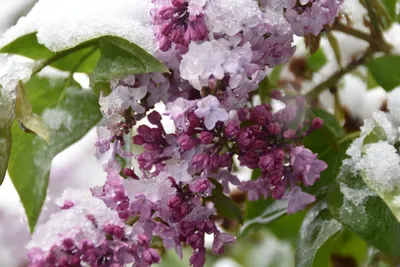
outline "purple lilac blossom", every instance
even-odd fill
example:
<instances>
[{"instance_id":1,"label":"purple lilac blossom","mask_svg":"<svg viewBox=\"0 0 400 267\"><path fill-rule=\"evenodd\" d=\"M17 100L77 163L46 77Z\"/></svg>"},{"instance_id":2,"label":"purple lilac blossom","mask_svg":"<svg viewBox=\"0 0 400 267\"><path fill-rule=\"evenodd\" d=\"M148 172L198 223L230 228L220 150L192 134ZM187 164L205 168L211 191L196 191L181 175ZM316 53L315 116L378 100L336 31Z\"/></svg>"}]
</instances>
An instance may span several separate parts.
<instances>
[{"instance_id":1,"label":"purple lilac blossom","mask_svg":"<svg viewBox=\"0 0 400 267\"><path fill-rule=\"evenodd\" d=\"M153 7L149 14L152 18L155 41L160 48L152 54L169 68L170 73L151 73L116 77L111 83L111 93L100 97L99 103L107 124L98 128L98 135L96 156L107 175L106 184L91 189L92 195L81 194L67 190L60 202L60 211L52 216L49 221L37 228L29 247L29 266L123 266L127 264L144 267L160 262L161 258L152 241L154 236L162 239L165 249L173 249L182 258L182 246L187 245L194 250L189 263L195 267L203 267L206 260L205 235L213 235L212 253L223 253L224 245L236 241L232 235L220 231L214 218L218 211L211 207L210 198L215 192L228 195L233 187L246 192L248 200L253 201L261 198L288 199L287 213L295 213L315 201L315 197L302 191L301 185L312 186L327 167L326 163L317 159L317 155L300 145L302 138L321 127L323 122L319 117L307 122L304 118L305 100L301 98L284 100L283 94L270 95L286 102L286 108L274 113L268 103L249 108L250 94L256 90L270 68L288 61L294 55L293 36L311 34L318 35L325 25L333 23L344 0L230 0L152 0ZM237 156L241 166L260 171L260 177L250 181L241 181L233 172L233 159ZM175 132L167 133L161 121L161 113L149 111L160 101L166 104L166 115L174 122ZM152 126L140 125L130 141L128 137L134 126L146 116ZM126 142L141 146L145 152L133 156ZM118 157L137 161L138 167L120 163Z\"/></svg>"}]
</instances>

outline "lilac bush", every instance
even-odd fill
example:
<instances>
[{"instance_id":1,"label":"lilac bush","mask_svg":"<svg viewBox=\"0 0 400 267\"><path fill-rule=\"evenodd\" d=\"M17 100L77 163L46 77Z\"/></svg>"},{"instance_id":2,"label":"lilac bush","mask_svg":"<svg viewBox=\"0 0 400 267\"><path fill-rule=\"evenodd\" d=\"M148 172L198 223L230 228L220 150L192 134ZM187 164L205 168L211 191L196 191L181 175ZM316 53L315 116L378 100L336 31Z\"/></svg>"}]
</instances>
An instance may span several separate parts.
<instances>
[{"instance_id":1,"label":"lilac bush","mask_svg":"<svg viewBox=\"0 0 400 267\"><path fill-rule=\"evenodd\" d=\"M33 64L26 73L3 78L0 82L11 96L0 100L16 108L15 116L23 130L49 139L42 153L57 153L81 136L72 136L65 118L54 119L66 123L51 127L51 119L42 121L33 114L28 100L24 101L24 84L48 65L71 73L54 105L57 109L69 104L75 118L81 116L93 125L98 119L92 110L85 114L79 110L92 105L83 91L71 93L68 86L73 84L71 76L97 55L96 65L89 79L103 120L97 127L96 157L106 176L106 182L87 191L66 189L57 203L59 210L35 227L39 214L29 212L29 201L22 196L27 189L14 182L26 211L33 236L27 247L28 266L37 267L64 266L149 266L162 262L163 250L174 250L181 259L185 248L191 248L190 266L203 267L207 260L206 236L212 236L211 254L221 254L238 240L237 224L243 224L243 211L246 216L243 233L253 221L261 222L271 209L281 215L309 210L300 230L299 266L312 266L317 252L326 241L347 227L384 252L391 251L373 238L355 228L344 215L353 211L330 200L334 194L342 194L342 203L364 203L364 198L375 195L369 192L354 200L354 195L365 187L355 188L345 174L349 171L379 195L398 219L398 187L387 170L381 172L371 169L377 156L375 149L385 150L380 140L389 140L391 166L398 165L398 127L396 118L395 96L390 98L389 107L393 114L375 113L374 122L367 121L360 138L349 144L360 132L345 134L348 119L335 111L335 116L316 108L318 94L328 87L335 94L337 82L343 75L353 70L376 52L388 52L380 30L385 22L371 27L371 36L344 26L339 14L344 0L152 0L135 21L124 20L127 11L110 12L123 27L109 28L106 23L101 35L90 29L88 36L80 33L57 46L44 32L53 30L45 20L35 23L36 42L55 54L50 59ZM312 53L316 53L320 39L326 35L335 50L335 43L331 35L331 29L350 33L371 43L364 56L345 66L322 84L305 93L295 87L290 90L274 90L280 86L271 84L273 73L287 63L301 85L313 71L313 65L293 57L296 50L294 39L303 36ZM47 184L49 163L37 162L37 157L33 162L38 169L43 170L44 182L33 185L31 193L40 212L43 202ZM66 55L77 56L80 52L81 61L72 68L53 63ZM264 207L256 219L247 216L252 203L274 205ZM377 182L377 175L387 176L393 188L389 192L381 187L386 180ZM375 7L365 2L372 25L376 19ZM236 173L237 168L252 171L252 179L246 179ZM13 52L13 45L5 38L3 52ZM33 10L27 21L41 11L42 0ZM305 233L312 235L311 249L307 250ZM34 106L34 112L44 113L47 109ZM154 107L160 103L166 107L161 113ZM340 169L346 148L349 157ZM274 101L281 103L284 107L276 109ZM16 172L10 164L10 174L13 178ZM75 126L84 132L86 124ZM224 225L227 221L234 225L233 229ZM28 143L35 147L39 138ZM168 129L166 122L171 122L173 130ZM303 263L307 257L312 258L309 264ZM246 205L238 199L238 195L246 200ZM372 40L374 35L383 45ZM343 127L337 120L345 120Z\"/></svg>"},{"instance_id":2,"label":"lilac bush","mask_svg":"<svg viewBox=\"0 0 400 267\"><path fill-rule=\"evenodd\" d=\"M65 266L86 263L92 266L122 266L130 262L138 266L149 266L160 261L160 254L150 245L155 237L161 238L166 249L174 249L181 257L183 243L194 249L189 263L196 267L202 267L205 262L204 238L206 234L214 234L212 252L218 254L223 252L224 245L235 241L235 237L219 230L213 218L217 211L212 205L205 205L219 183L228 194L232 184L247 193L249 200L271 197L275 199L289 198L288 213L293 213L304 208L316 199L303 191L299 185L312 186L328 165L301 144L301 140L323 124L318 118L311 122L304 119L305 100L301 97L286 100L287 107L275 113L268 104L247 108L250 95L264 78L268 69L287 61L295 52L291 43L294 34L303 35L309 32L316 34L337 16L341 1L317 1L310 7L288 3L260 6L254 1L198 1L174 0L170 1L153 1L154 7L150 12L153 19L154 35L159 47L154 53L170 70L170 74L154 73L130 76L111 82L111 93L100 98L100 106L108 124L98 129L97 156L107 174L107 181L103 186L92 189L93 201L100 198L114 215L112 221L105 220L105 214L92 212L89 204L79 203L83 211L65 193L66 201L61 207L62 211L56 214L44 225L39 227L30 245L29 258L32 266ZM80 220L68 225L50 247L42 247L36 243L45 236L40 232L58 225L57 220L65 220L75 214ZM240 166L261 170L261 177L252 181L241 181L233 174L234 156L238 156ZM162 116L168 116L175 124L175 132L167 134L161 122ZM126 158L135 157L140 165L138 171L128 164L122 165L117 161L117 157ZM129 138L133 126L146 116L153 127L141 125L132 139ZM159 100L168 105L164 115L151 110ZM130 153L127 142L144 147L144 152L138 155ZM311 14L317 14L321 18L309 25ZM293 13L302 13L295 19Z\"/></svg>"}]
</instances>

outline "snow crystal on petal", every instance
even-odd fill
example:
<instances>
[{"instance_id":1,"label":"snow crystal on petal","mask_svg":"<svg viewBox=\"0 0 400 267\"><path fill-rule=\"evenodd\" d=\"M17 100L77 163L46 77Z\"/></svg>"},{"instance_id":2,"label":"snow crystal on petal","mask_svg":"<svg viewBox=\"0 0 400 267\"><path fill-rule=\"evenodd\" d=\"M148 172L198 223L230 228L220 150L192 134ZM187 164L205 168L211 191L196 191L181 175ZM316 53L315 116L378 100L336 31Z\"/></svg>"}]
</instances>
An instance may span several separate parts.
<instances>
[{"instance_id":1,"label":"snow crystal on petal","mask_svg":"<svg viewBox=\"0 0 400 267\"><path fill-rule=\"evenodd\" d=\"M61 205L68 200L75 204L70 208L53 214L47 222L37 227L34 233L31 242L27 245L27 249L39 247L44 251L48 251L53 245L61 245L63 238L71 238L78 242L85 240L89 240L96 244L106 239L101 229L105 225L109 223L115 224L124 227L123 223L119 218L117 213L106 207L103 201L97 198L91 196L89 192L86 193L75 189L66 189L62 197L55 202ZM92 215L96 224L87 216Z\"/></svg>"},{"instance_id":2,"label":"snow crystal on petal","mask_svg":"<svg viewBox=\"0 0 400 267\"><path fill-rule=\"evenodd\" d=\"M245 28L249 27L253 27L261 22L262 13L256 1L252 0L214 0L209 2L205 9L207 27L214 32L219 33L225 33L232 36Z\"/></svg>"},{"instance_id":3,"label":"snow crystal on petal","mask_svg":"<svg viewBox=\"0 0 400 267\"><path fill-rule=\"evenodd\" d=\"M177 183L181 182L184 183L188 183L192 180L192 176L187 172L188 166L188 162L186 161L182 161L178 164L172 165L168 165L166 168L166 172L167 172L169 176L173 177Z\"/></svg>"},{"instance_id":4,"label":"snow crystal on petal","mask_svg":"<svg viewBox=\"0 0 400 267\"><path fill-rule=\"evenodd\" d=\"M203 7L204 7L207 1L208 0L191 0L190 2L189 0L188 11L191 16L198 15L203 11Z\"/></svg>"},{"instance_id":5,"label":"snow crystal on petal","mask_svg":"<svg viewBox=\"0 0 400 267\"><path fill-rule=\"evenodd\" d=\"M55 244L60 245L63 238L74 238L74 240L79 241L87 239L95 242L96 244L106 237L101 234L91 221L83 214L77 214L74 210L70 209L68 210L64 210L58 213L53 214L47 222L37 227L33 235L32 239L27 246L28 249L39 247L44 251L48 251Z\"/></svg>"},{"instance_id":6,"label":"snow crystal on petal","mask_svg":"<svg viewBox=\"0 0 400 267\"><path fill-rule=\"evenodd\" d=\"M168 177L168 173L162 172L157 176L150 179L136 180L128 179L130 180L123 179L123 185L127 192L127 194L130 198L140 194L144 195L146 198L154 203L159 200L161 200L165 197L174 194L175 189L171 187L171 183Z\"/></svg>"},{"instance_id":7,"label":"snow crystal on petal","mask_svg":"<svg viewBox=\"0 0 400 267\"><path fill-rule=\"evenodd\" d=\"M90 214L94 216L98 225L105 225L106 223L121 224L121 222L116 211L110 209L105 205L104 201L97 197L93 197L90 191L84 191L68 188L63 192L62 197L56 200L56 204L60 206L67 201L71 201L75 204L72 209L77 213L84 214Z\"/></svg>"},{"instance_id":8,"label":"snow crystal on petal","mask_svg":"<svg viewBox=\"0 0 400 267\"><path fill-rule=\"evenodd\" d=\"M199 90L204 86L208 86L209 79L211 75L218 79L222 79L224 75L224 70L223 65L227 59L226 50L224 46L216 40L207 41L200 44L194 43L196 42L191 42L189 46L189 51L183 57L180 67L181 77L184 79L189 81L192 86Z\"/></svg>"}]
</instances>

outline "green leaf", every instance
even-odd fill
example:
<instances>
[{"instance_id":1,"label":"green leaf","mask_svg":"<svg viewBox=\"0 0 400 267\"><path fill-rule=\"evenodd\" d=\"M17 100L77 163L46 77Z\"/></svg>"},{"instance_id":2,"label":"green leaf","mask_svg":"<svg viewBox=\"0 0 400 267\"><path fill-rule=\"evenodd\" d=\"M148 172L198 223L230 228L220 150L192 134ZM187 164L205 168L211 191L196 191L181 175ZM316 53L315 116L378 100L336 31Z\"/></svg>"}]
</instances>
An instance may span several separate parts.
<instances>
[{"instance_id":1,"label":"green leaf","mask_svg":"<svg viewBox=\"0 0 400 267\"><path fill-rule=\"evenodd\" d=\"M335 182L335 178L338 174L342 165L342 161L346 158L346 153L347 149L352 142L349 140L343 143L339 144L338 143L338 147L333 147L329 148L326 152L317 157L324 161L328 164L328 168L320 174L320 179L311 187L305 189L304 191L317 196L319 198L320 198L326 195L330 189L331 185Z\"/></svg>"},{"instance_id":2,"label":"green leaf","mask_svg":"<svg viewBox=\"0 0 400 267\"><path fill-rule=\"evenodd\" d=\"M326 56L322 48L319 48L316 52L310 55L307 59L307 63L309 68L314 72L316 72L322 68L327 62L328 61Z\"/></svg>"},{"instance_id":3,"label":"green leaf","mask_svg":"<svg viewBox=\"0 0 400 267\"><path fill-rule=\"evenodd\" d=\"M20 124L26 132L31 132L35 133L42 138L48 142L49 142L49 133L43 122L40 117L36 114L32 113L31 105L27 98L24 87L24 84L20 81L17 86L16 112L16 118Z\"/></svg>"},{"instance_id":4,"label":"green leaf","mask_svg":"<svg viewBox=\"0 0 400 267\"><path fill-rule=\"evenodd\" d=\"M101 52L101 57L95 69L91 75L91 87L98 95L102 91L107 94L110 90L110 80L130 74L136 74L154 72L169 72L168 68L166 67L159 61L138 46L123 39L116 37L103 37L99 39L99 45Z\"/></svg>"},{"instance_id":5,"label":"green leaf","mask_svg":"<svg viewBox=\"0 0 400 267\"><path fill-rule=\"evenodd\" d=\"M315 108L313 108L309 110L311 117L310 119L317 117L321 118L324 122L322 127L319 131L323 131L325 136L330 138L332 137L339 138L344 135L344 131L340 124L337 120L334 115L328 112L321 109Z\"/></svg>"},{"instance_id":6,"label":"green leaf","mask_svg":"<svg viewBox=\"0 0 400 267\"><path fill-rule=\"evenodd\" d=\"M373 76L377 83L387 91L390 91L399 85L400 85L400 77L399 73L400 65L400 56L388 55L377 58L371 60L366 64L370 72Z\"/></svg>"},{"instance_id":7,"label":"green leaf","mask_svg":"<svg viewBox=\"0 0 400 267\"><path fill-rule=\"evenodd\" d=\"M63 91L64 79L53 79L39 78L35 76L26 84L27 97L32 104L33 113L41 114L42 118L50 133L49 145L39 137L35 135L27 134L21 130L17 123L12 126L13 148L11 152L8 170L12 181L19 195L27 216L31 231L33 231L41 210L46 194L50 167L53 157L70 145L79 139L100 120L101 116L98 104L98 99L91 91L74 88L66 88L64 101L57 105L58 100Z\"/></svg>"},{"instance_id":8,"label":"green leaf","mask_svg":"<svg viewBox=\"0 0 400 267\"><path fill-rule=\"evenodd\" d=\"M2 91L2 87L0 84L0 186L4 179L6 172L11 149L12 140L11 135L11 126L14 119L15 105L14 101L4 92Z\"/></svg>"},{"instance_id":9,"label":"green leaf","mask_svg":"<svg viewBox=\"0 0 400 267\"><path fill-rule=\"evenodd\" d=\"M390 22L396 21L396 4L397 0L381 0L386 10L389 15L390 19ZM388 27L391 24L391 23L389 23Z\"/></svg>"},{"instance_id":10,"label":"green leaf","mask_svg":"<svg viewBox=\"0 0 400 267\"><path fill-rule=\"evenodd\" d=\"M367 89L371 89L375 88L379 86L372 74L368 71L367 76Z\"/></svg>"},{"instance_id":11,"label":"green leaf","mask_svg":"<svg viewBox=\"0 0 400 267\"><path fill-rule=\"evenodd\" d=\"M339 176L337 178L337 183L333 185L331 190L328 195L328 205L333 217L341 222L347 229L351 230L370 244L386 253L398 256L400 255L400 250L398 249L400 245L400 224L382 199L369 189L359 174L353 173L349 166L344 165Z\"/></svg>"},{"instance_id":12,"label":"green leaf","mask_svg":"<svg viewBox=\"0 0 400 267\"><path fill-rule=\"evenodd\" d=\"M159 267L185 267L190 266L190 256L191 258L193 252L191 248L189 247L183 247L183 257L182 259L177 255L175 251L171 250L165 251L161 256L161 263L152 265L152 266ZM213 267L216 260L216 256L206 251L206 261L204 265L204 267Z\"/></svg>"},{"instance_id":13,"label":"green leaf","mask_svg":"<svg viewBox=\"0 0 400 267\"><path fill-rule=\"evenodd\" d=\"M241 224L243 224L243 219L241 210L239 208L233 200L223 194L221 194L212 198L214 199L212 200L219 215L239 222Z\"/></svg>"},{"instance_id":14,"label":"green leaf","mask_svg":"<svg viewBox=\"0 0 400 267\"><path fill-rule=\"evenodd\" d=\"M309 193L321 197L326 195L332 183L333 184L342 164L342 160L346 157L345 153L351 141L344 139L344 131L334 116L328 112L318 109L311 109L312 118L315 117L321 117L324 121L323 126L306 137L303 142L304 146L316 153L318 153L318 158L324 161L328 164L328 168L320 174L320 179L311 187L303 189Z\"/></svg>"},{"instance_id":15,"label":"green leaf","mask_svg":"<svg viewBox=\"0 0 400 267\"><path fill-rule=\"evenodd\" d=\"M261 103L265 103L267 100L270 92L269 79L267 75L260 83L258 88L258 92L261 100Z\"/></svg>"},{"instance_id":16,"label":"green leaf","mask_svg":"<svg viewBox=\"0 0 400 267\"><path fill-rule=\"evenodd\" d=\"M41 44L39 44L36 33L32 33L18 38L9 44L0 49L0 53L4 53L15 54L27 57L36 60L43 60L55 57L63 51L56 53L51 51ZM79 50L74 51L55 61L50 64L50 66L60 69L60 70L69 71L73 70L77 72L91 73L95 67L100 57L100 53L98 50L92 54L81 63L77 69L75 69L77 63L89 53L92 49L92 47L86 47Z\"/></svg>"},{"instance_id":17,"label":"green leaf","mask_svg":"<svg viewBox=\"0 0 400 267\"><path fill-rule=\"evenodd\" d=\"M272 88L277 88L280 79L284 64L282 64L273 68L273 69L269 77L269 86Z\"/></svg>"},{"instance_id":18,"label":"green leaf","mask_svg":"<svg viewBox=\"0 0 400 267\"><path fill-rule=\"evenodd\" d=\"M281 240L286 240L292 243L293 247L296 247L298 239L298 235L302 224L306 215L306 211L300 211L293 214L287 214L270 223L266 225L266 228L270 230L277 237Z\"/></svg>"},{"instance_id":19,"label":"green leaf","mask_svg":"<svg viewBox=\"0 0 400 267\"><path fill-rule=\"evenodd\" d=\"M246 211L246 220L244 224L241 229L241 237L247 236L250 233L258 230L263 226L268 224L276 220L286 214L287 210L288 200L276 200L272 199L262 200L262 199L257 201L248 203Z\"/></svg>"},{"instance_id":20,"label":"green leaf","mask_svg":"<svg viewBox=\"0 0 400 267\"><path fill-rule=\"evenodd\" d=\"M241 230L241 235L242 237L246 236L250 233L256 231L265 225L283 216L286 212L288 202L284 200L279 200L277 201L271 198L266 199L260 199L256 201L252 201L246 200L245 219L245 223ZM257 180L261 175L261 169L258 168L253 170L251 178L253 180Z\"/></svg>"},{"instance_id":21,"label":"green leaf","mask_svg":"<svg viewBox=\"0 0 400 267\"><path fill-rule=\"evenodd\" d=\"M338 66L341 66L341 57L340 46L338 41L334 34L330 31L327 31L326 34L328 40L334 52L335 56Z\"/></svg>"},{"instance_id":22,"label":"green leaf","mask_svg":"<svg viewBox=\"0 0 400 267\"><path fill-rule=\"evenodd\" d=\"M332 247L331 261L339 263L333 266L340 266L340 259L346 260L348 263L353 262L353 266L363 266L363 264L368 255L368 244L362 239L352 232L345 229L334 239L334 243Z\"/></svg>"},{"instance_id":23,"label":"green leaf","mask_svg":"<svg viewBox=\"0 0 400 267\"><path fill-rule=\"evenodd\" d=\"M307 214L301 227L298 245L296 251L296 267L313 267L311 266L320 267L329 266L329 258L332 245L335 236L342 230L342 226L339 222L332 218L332 216L329 211L325 202L320 202L315 205Z\"/></svg>"}]
</instances>

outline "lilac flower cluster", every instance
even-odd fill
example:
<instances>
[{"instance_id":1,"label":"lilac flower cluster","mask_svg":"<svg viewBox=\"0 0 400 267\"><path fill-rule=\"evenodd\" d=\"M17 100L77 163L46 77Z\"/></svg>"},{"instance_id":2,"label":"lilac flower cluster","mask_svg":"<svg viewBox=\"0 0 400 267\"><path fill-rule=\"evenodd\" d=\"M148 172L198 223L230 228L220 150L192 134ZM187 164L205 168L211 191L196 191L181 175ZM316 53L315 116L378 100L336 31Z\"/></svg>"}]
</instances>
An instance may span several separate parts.
<instances>
[{"instance_id":1,"label":"lilac flower cluster","mask_svg":"<svg viewBox=\"0 0 400 267\"><path fill-rule=\"evenodd\" d=\"M287 107L274 113L267 103L250 108L250 96L265 77L268 69L285 62L293 55L295 48L292 44L294 35L317 34L337 16L341 0L260 0L152 0L154 6L149 15L153 19L154 37L160 48L153 54L171 70L168 74L154 73L117 77L111 83L111 93L100 97L100 105L107 124L98 128L97 157L107 175L106 184L91 189L91 196L83 196L67 190L60 204L61 211L37 229L29 247L30 266L123 266L131 262L136 266L148 266L161 261L157 245L161 239L164 249L174 249L181 258L184 244L194 249L189 263L195 267L204 266L206 250L204 240L206 235L213 235L212 253L223 253L224 245L236 241L233 236L220 230L215 221L214 194L229 194L232 187L246 192L249 200L271 197L275 199L289 198L288 214L303 209L316 198L302 191L302 186L312 186L328 166L309 150L301 145L302 138L322 126L322 120L307 121L304 116L305 102L302 97L281 99ZM259 178L249 181L241 181L233 172L236 157L241 166L262 171ZM166 115L174 122L175 131L168 134L162 122L162 114L152 110L157 102L166 103ZM145 151L133 156L130 146L139 145ZM146 117L150 124L137 126L138 122ZM133 168L132 160L136 160L138 167Z\"/></svg>"},{"instance_id":2,"label":"lilac flower cluster","mask_svg":"<svg viewBox=\"0 0 400 267\"><path fill-rule=\"evenodd\" d=\"M152 176L167 167L170 160L179 160L185 163L184 167L181 171L189 174L196 179L202 179L206 182L208 176L222 183L225 193L230 193L229 184L236 185L240 190L248 192L249 201L271 196L276 199L280 199L284 196L285 192L293 198L300 197L292 194L298 185L312 186L319 177L320 172L327 168L327 164L320 160L309 150L299 145L302 138L322 126L322 120L317 118L307 124L306 122L300 123L304 108L304 100L300 96L295 100L289 101L284 109L273 114L268 104L260 105L253 108L243 108L229 113L221 105L217 97L210 95L202 99L189 101L181 98L172 103L168 104L168 111L175 124L176 128L181 130L173 134L166 134L160 123L155 129L147 126L139 126L137 135L133 137L134 144L143 146L145 151L138 156L139 165L142 172L153 170ZM236 154L241 166L261 170L261 177L253 181L240 182L238 178L231 173L233 168L233 158ZM293 205L289 205L289 212L294 212L303 208L314 199L306 194L302 193L303 198L292 201ZM302 192L297 189L296 193ZM154 116L155 112L150 115Z\"/></svg>"}]
</instances>

